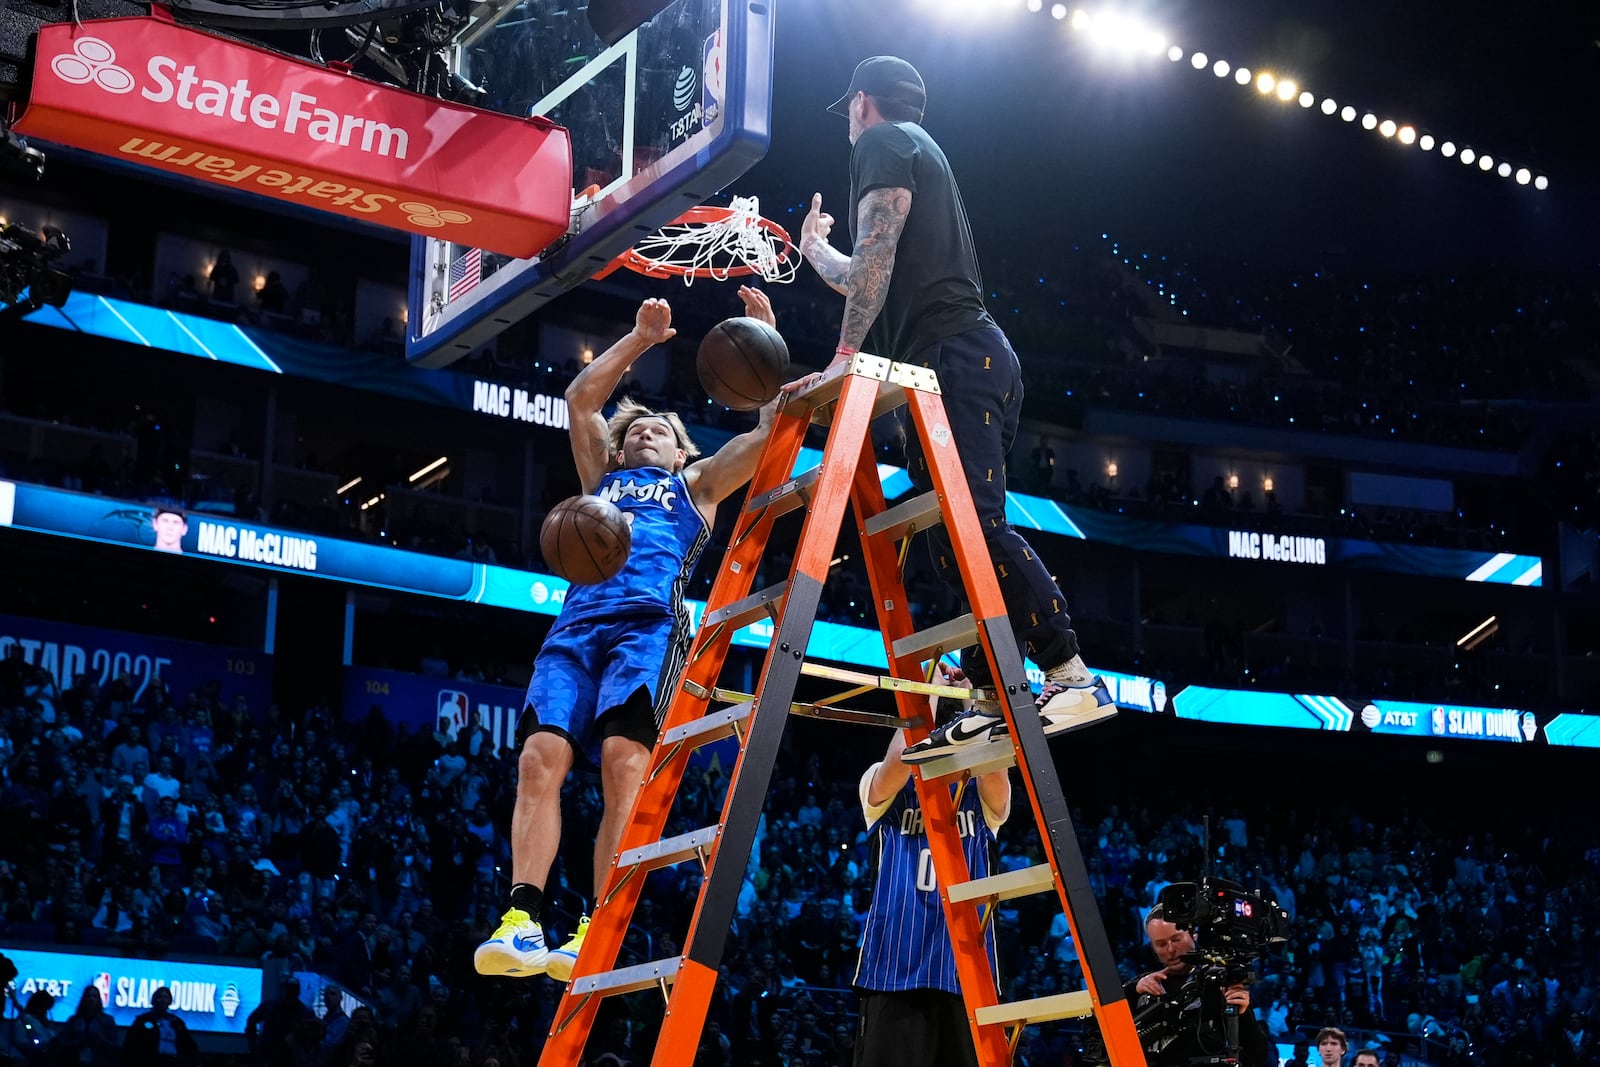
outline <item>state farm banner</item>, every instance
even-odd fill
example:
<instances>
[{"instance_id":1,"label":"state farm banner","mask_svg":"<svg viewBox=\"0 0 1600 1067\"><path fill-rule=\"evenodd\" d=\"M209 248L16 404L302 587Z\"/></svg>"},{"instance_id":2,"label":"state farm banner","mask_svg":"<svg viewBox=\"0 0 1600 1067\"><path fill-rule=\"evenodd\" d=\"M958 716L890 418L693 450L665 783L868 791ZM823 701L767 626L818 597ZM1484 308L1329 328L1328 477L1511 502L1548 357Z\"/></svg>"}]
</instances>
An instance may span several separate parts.
<instances>
[{"instance_id":1,"label":"state farm banner","mask_svg":"<svg viewBox=\"0 0 1600 1067\"><path fill-rule=\"evenodd\" d=\"M164 17L152 16L44 26L39 32L31 99L16 129L24 134L207 181L520 258L535 255L570 227L572 152L567 131L542 119L521 119L438 100L179 25Z\"/></svg>"}]
</instances>

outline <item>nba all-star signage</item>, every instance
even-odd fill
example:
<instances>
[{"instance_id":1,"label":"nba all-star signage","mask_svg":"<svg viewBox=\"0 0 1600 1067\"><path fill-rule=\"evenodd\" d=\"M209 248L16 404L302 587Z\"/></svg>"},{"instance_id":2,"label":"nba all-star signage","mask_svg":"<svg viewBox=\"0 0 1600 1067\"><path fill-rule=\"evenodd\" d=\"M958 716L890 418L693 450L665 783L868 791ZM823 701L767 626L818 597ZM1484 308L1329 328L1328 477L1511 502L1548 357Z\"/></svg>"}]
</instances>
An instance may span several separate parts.
<instances>
[{"instance_id":1,"label":"nba all-star signage","mask_svg":"<svg viewBox=\"0 0 1600 1067\"><path fill-rule=\"evenodd\" d=\"M504 116L369 82L340 69L326 68L178 25L160 15L45 26L39 31L31 99L16 129L29 136L336 213L521 258L536 254L570 226L571 148L567 131L542 119Z\"/></svg>"},{"instance_id":2,"label":"nba all-star signage","mask_svg":"<svg viewBox=\"0 0 1600 1067\"><path fill-rule=\"evenodd\" d=\"M198 959L162 960L16 947L11 943L0 943L0 949L17 966L16 992L24 1001L36 991L48 992L59 1002L76 1005L86 987L93 986L99 991L106 1012L119 1027L128 1027L139 1014L150 1009L155 991L164 987L172 993L171 1011L196 1033L244 1034L250 1015L262 1002L263 972L259 966L246 966L235 960L220 964Z\"/></svg>"}]
</instances>

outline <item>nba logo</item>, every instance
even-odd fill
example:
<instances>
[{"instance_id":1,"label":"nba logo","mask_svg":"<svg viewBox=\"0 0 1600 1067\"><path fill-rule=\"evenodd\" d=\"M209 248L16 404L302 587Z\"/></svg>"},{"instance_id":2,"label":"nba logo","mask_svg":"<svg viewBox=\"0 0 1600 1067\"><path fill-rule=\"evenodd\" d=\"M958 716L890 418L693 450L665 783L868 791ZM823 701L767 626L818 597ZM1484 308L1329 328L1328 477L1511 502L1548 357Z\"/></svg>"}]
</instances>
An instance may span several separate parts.
<instances>
[{"instance_id":1,"label":"nba logo","mask_svg":"<svg viewBox=\"0 0 1600 1067\"><path fill-rule=\"evenodd\" d=\"M703 93L702 121L704 126L711 126L719 116L721 103L725 93L726 71L726 56L721 31L717 30L705 40L703 55L703 75L702 79Z\"/></svg>"},{"instance_id":2,"label":"nba logo","mask_svg":"<svg viewBox=\"0 0 1600 1067\"><path fill-rule=\"evenodd\" d=\"M1445 733L1445 713L1443 708L1436 707L1432 710L1431 719L1432 732L1436 735L1441 735Z\"/></svg>"},{"instance_id":3,"label":"nba logo","mask_svg":"<svg viewBox=\"0 0 1600 1067\"><path fill-rule=\"evenodd\" d=\"M441 730L453 738L459 730L467 724L469 712L468 696L464 692L452 690L439 690L436 719Z\"/></svg>"},{"instance_id":4,"label":"nba logo","mask_svg":"<svg viewBox=\"0 0 1600 1067\"><path fill-rule=\"evenodd\" d=\"M111 976L106 972L100 972L93 981L94 987L99 991L103 1007L111 1009Z\"/></svg>"}]
</instances>

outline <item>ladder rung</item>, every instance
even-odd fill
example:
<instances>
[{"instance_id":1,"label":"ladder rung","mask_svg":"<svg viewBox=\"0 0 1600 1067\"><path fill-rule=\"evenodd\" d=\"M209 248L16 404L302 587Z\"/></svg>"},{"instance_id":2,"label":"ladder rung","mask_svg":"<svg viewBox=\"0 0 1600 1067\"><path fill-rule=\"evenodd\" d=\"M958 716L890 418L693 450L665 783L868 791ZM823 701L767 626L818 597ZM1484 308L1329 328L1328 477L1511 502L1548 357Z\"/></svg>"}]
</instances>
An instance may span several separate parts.
<instances>
[{"instance_id":1,"label":"ladder rung","mask_svg":"<svg viewBox=\"0 0 1600 1067\"><path fill-rule=\"evenodd\" d=\"M896 714L872 712L822 705L796 702L791 705L791 713L800 717L898 729L920 725L924 721L920 718L907 720Z\"/></svg>"},{"instance_id":2,"label":"ladder rung","mask_svg":"<svg viewBox=\"0 0 1600 1067\"><path fill-rule=\"evenodd\" d=\"M618 868L637 867L645 871L651 871L703 856L706 850L715 842L721 826L707 826L689 833L666 839L620 853L617 859Z\"/></svg>"},{"instance_id":3,"label":"ladder rung","mask_svg":"<svg viewBox=\"0 0 1600 1067\"><path fill-rule=\"evenodd\" d=\"M914 765L923 779L930 780L965 772L975 776L1011 767L1015 764L1015 750L1011 740L1007 739L992 740L980 745L971 745L958 749L950 755L932 759Z\"/></svg>"},{"instance_id":4,"label":"ladder rung","mask_svg":"<svg viewBox=\"0 0 1600 1067\"><path fill-rule=\"evenodd\" d=\"M986 691L858 671L815 662L807 662L802 665L801 673L805 676L835 681L853 685L867 686L894 692L902 692L920 695L946 697L961 700L986 700Z\"/></svg>"},{"instance_id":5,"label":"ladder rung","mask_svg":"<svg viewBox=\"0 0 1600 1067\"><path fill-rule=\"evenodd\" d=\"M1084 1017L1093 1014L1093 1000L1087 989L1024 1001L981 1007L974 1013L978 1025L1030 1024L1066 1018Z\"/></svg>"},{"instance_id":6,"label":"ladder rung","mask_svg":"<svg viewBox=\"0 0 1600 1067\"><path fill-rule=\"evenodd\" d=\"M758 514L765 509L771 509L771 514L774 518L809 503L811 493L821 476L821 465L809 469L768 491L750 499L743 510L747 514Z\"/></svg>"},{"instance_id":7,"label":"ladder rung","mask_svg":"<svg viewBox=\"0 0 1600 1067\"><path fill-rule=\"evenodd\" d=\"M1040 864L1017 870L953 885L948 889L948 898L952 903L976 900L1003 900L1050 891L1054 888L1054 876L1049 864Z\"/></svg>"},{"instance_id":8,"label":"ladder rung","mask_svg":"<svg viewBox=\"0 0 1600 1067\"><path fill-rule=\"evenodd\" d=\"M943 522L943 514L936 491L931 491L902 502L867 520L865 529L868 536L887 535L887 540L896 541L910 535L930 528Z\"/></svg>"},{"instance_id":9,"label":"ladder rung","mask_svg":"<svg viewBox=\"0 0 1600 1067\"><path fill-rule=\"evenodd\" d=\"M788 589L789 582L785 581L756 592L744 598L708 614L704 617L703 626L707 627L729 624L735 629L763 617L774 618Z\"/></svg>"},{"instance_id":10,"label":"ladder rung","mask_svg":"<svg viewBox=\"0 0 1600 1067\"><path fill-rule=\"evenodd\" d=\"M582 996L591 995L612 996L656 986L662 982L674 981L681 967L682 957L674 957L573 979L569 987L569 996Z\"/></svg>"},{"instance_id":11,"label":"ladder rung","mask_svg":"<svg viewBox=\"0 0 1600 1067\"><path fill-rule=\"evenodd\" d=\"M928 659L948 651L963 649L977 642L978 632L974 615L970 612L959 617L896 640L893 647L895 659L910 657Z\"/></svg>"},{"instance_id":12,"label":"ladder rung","mask_svg":"<svg viewBox=\"0 0 1600 1067\"><path fill-rule=\"evenodd\" d=\"M693 740L695 748L711 744L733 734L738 724L749 717L754 702L747 700L730 707L711 712L700 718L666 731L660 741L663 746Z\"/></svg>"}]
</instances>

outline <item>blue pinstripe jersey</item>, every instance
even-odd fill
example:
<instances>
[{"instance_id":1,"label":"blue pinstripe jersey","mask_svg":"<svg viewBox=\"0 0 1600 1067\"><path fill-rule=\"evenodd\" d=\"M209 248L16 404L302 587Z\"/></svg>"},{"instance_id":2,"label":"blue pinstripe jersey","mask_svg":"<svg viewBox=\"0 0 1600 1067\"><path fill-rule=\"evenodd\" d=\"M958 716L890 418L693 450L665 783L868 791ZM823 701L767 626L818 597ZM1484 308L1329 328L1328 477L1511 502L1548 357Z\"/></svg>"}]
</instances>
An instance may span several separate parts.
<instances>
[{"instance_id":1,"label":"blue pinstripe jersey","mask_svg":"<svg viewBox=\"0 0 1600 1067\"><path fill-rule=\"evenodd\" d=\"M659 467L645 467L606 472L594 495L615 505L630 519L631 549L623 569L607 582L570 587L555 626L559 628L590 619L625 616L666 617L684 615L683 592L710 532L681 475Z\"/></svg>"},{"instance_id":2,"label":"blue pinstripe jersey","mask_svg":"<svg viewBox=\"0 0 1600 1067\"><path fill-rule=\"evenodd\" d=\"M877 875L853 985L866 990L893 992L915 989L931 989L960 994L960 985L914 781L910 779L880 815L866 800L875 765L864 774L858 791L877 858ZM969 871L974 879L991 874L990 862L996 839L974 784L964 790L957 816ZM985 934L991 962L994 956L993 926Z\"/></svg>"}]
</instances>

